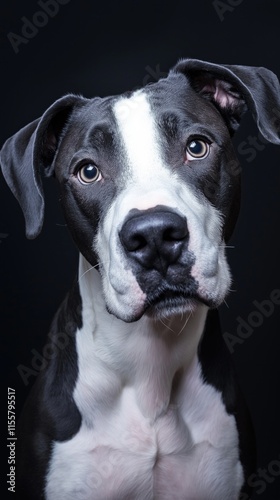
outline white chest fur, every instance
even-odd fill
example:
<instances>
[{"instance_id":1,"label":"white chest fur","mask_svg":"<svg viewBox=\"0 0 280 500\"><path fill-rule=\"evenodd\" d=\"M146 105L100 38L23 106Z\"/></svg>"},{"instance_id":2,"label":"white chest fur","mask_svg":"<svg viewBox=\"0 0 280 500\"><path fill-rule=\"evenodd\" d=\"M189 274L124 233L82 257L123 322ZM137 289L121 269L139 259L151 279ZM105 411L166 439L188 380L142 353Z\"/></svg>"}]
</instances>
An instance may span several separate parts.
<instances>
[{"instance_id":1,"label":"white chest fur","mask_svg":"<svg viewBox=\"0 0 280 500\"><path fill-rule=\"evenodd\" d=\"M74 394L74 399L82 416L82 424L78 433L68 441L54 444L46 485L46 500L236 500L243 481L243 474L238 455L238 438L234 417L227 414L220 394L211 386L204 383L196 353L206 314L204 307L192 315L187 323L181 318L169 325L153 324L145 317L133 324L125 324L106 312L101 299L94 306L87 291L83 298L83 327L77 334L77 345L79 374ZM94 307L98 307L98 314L91 314Z\"/></svg>"},{"instance_id":2,"label":"white chest fur","mask_svg":"<svg viewBox=\"0 0 280 500\"><path fill-rule=\"evenodd\" d=\"M47 484L47 500L129 500L133 499L146 500L184 500L236 500L243 480L242 470L238 459L237 436L234 418L226 414L219 394L211 387L203 384L199 375L199 367L196 362L190 377L185 382L176 400L168 406L167 410L153 421L142 415L137 405L134 388L126 388L122 390L112 411L102 414L97 411L93 428L83 424L78 434L68 442L55 444Z\"/></svg>"}]
</instances>

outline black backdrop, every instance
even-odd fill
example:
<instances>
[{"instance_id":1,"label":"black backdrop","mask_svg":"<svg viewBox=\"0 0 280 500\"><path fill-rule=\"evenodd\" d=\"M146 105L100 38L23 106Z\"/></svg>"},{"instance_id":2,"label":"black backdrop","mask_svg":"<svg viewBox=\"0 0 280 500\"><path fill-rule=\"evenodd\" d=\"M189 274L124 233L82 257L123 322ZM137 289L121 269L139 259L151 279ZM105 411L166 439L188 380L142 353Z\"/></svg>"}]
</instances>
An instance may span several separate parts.
<instances>
[{"instance_id":1,"label":"black backdrop","mask_svg":"<svg viewBox=\"0 0 280 500\"><path fill-rule=\"evenodd\" d=\"M119 93L159 78L181 57L193 57L220 63L266 66L280 76L279 37L279 4L277 0L169 1L140 1L98 2L82 0L63 0L52 3L52 10L42 15L44 1L1 0L1 143L21 127L39 116L55 100L67 92L79 93L89 97ZM280 450L279 367L280 347L279 332L280 304L271 306L266 315L259 311L256 304L268 299L280 289L279 256L279 226L280 148L260 141L256 127L248 114L235 138L243 171L243 191L241 212L228 254L234 278L234 289L221 309L223 332L235 336L242 321L253 324L244 341L233 346L232 357L254 421L258 447L258 470L255 480L255 499L280 500ZM25 240L23 217L17 203L0 176L0 262L1 298L0 302L1 354L1 407L4 463L2 489L6 492L7 455L6 440L7 416L6 401L7 387L16 388L17 417L24 401L42 361L40 356L51 319L71 282L77 265L77 252L67 232L57 199L56 188L52 179L44 181L46 196L46 217L43 232L35 241ZM25 383L18 370L26 374Z\"/></svg>"}]
</instances>

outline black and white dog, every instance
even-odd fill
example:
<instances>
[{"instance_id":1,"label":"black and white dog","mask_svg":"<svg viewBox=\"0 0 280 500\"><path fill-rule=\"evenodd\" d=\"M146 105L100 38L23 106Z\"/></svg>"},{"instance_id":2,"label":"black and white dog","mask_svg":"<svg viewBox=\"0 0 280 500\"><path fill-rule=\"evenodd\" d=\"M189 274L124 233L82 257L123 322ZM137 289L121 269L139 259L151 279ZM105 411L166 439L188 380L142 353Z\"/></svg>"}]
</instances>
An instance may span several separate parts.
<instances>
[{"instance_id":1,"label":"black and white dog","mask_svg":"<svg viewBox=\"0 0 280 500\"><path fill-rule=\"evenodd\" d=\"M238 215L240 194L240 173L231 138L247 108L251 110L261 133L269 141L280 145L280 86L275 74L264 68L221 65L189 59L179 62L164 79L135 91L113 97L88 99L70 94L55 102L41 118L29 124L6 142L0 155L4 177L24 211L27 238L35 238L42 228L44 207L41 173L55 177L60 185L61 201L68 226L80 252L79 276L55 317L51 327L52 339L61 331L68 340L37 379L26 405L18 429L17 468L17 498L32 500L235 500L249 497L247 479L254 467L254 442L249 419L234 377L220 331L216 308L222 303L230 287L231 279L224 248L232 233Z\"/></svg>"}]
</instances>

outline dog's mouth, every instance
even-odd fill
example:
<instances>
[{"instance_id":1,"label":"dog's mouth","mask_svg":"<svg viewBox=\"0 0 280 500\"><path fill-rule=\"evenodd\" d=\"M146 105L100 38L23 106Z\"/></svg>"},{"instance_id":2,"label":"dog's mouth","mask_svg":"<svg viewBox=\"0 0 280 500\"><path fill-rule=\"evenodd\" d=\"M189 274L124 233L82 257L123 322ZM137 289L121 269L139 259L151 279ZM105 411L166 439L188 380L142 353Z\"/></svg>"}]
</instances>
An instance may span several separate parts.
<instances>
[{"instance_id":1,"label":"dog's mouth","mask_svg":"<svg viewBox=\"0 0 280 500\"><path fill-rule=\"evenodd\" d=\"M164 316L166 317L177 313L188 312L193 312L201 303L210 307L212 306L209 301L201 296L197 292L177 287L167 287L149 294L146 299L146 308L145 313L149 316L155 317L160 316Z\"/></svg>"}]
</instances>

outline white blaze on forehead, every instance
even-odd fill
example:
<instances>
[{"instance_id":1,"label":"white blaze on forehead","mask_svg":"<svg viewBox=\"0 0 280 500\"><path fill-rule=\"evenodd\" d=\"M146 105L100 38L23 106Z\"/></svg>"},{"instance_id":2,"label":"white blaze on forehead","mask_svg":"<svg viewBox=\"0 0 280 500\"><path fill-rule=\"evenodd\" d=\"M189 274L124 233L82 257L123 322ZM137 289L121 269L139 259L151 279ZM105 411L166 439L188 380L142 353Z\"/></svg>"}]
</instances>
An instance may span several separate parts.
<instances>
[{"instance_id":1,"label":"white blaze on forehead","mask_svg":"<svg viewBox=\"0 0 280 500\"><path fill-rule=\"evenodd\" d=\"M152 111L147 95L142 91L138 91L128 98L120 98L114 106L113 110L118 124L119 130L124 146L129 165L133 172L133 177L140 180L148 178L152 176L154 178L158 169L162 170L162 164L158 137L155 120Z\"/></svg>"}]
</instances>

